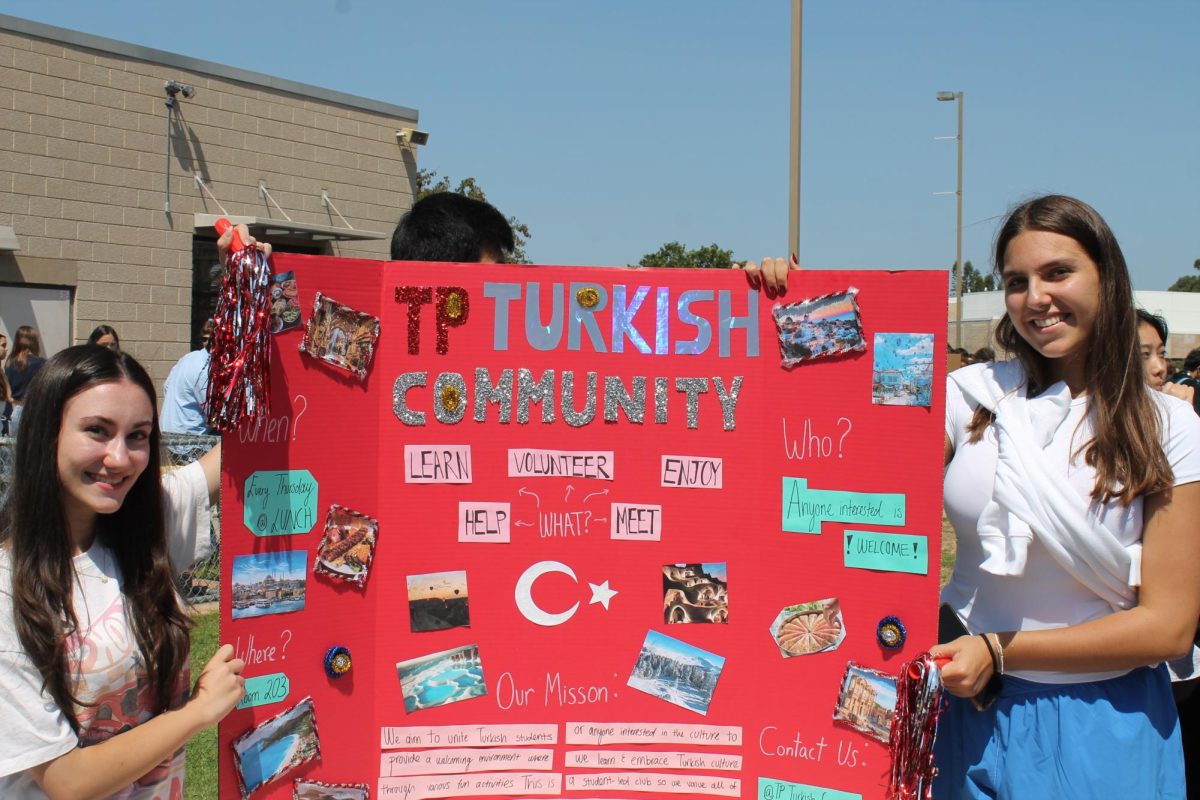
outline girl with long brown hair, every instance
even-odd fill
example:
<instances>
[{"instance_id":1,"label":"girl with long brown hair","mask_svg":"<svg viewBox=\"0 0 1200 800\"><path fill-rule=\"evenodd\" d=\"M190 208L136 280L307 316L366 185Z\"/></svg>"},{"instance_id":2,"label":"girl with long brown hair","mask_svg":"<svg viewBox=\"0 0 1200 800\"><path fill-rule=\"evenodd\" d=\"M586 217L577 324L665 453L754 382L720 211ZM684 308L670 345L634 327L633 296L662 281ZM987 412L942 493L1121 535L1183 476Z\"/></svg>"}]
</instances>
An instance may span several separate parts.
<instances>
[{"instance_id":1,"label":"girl with long brown hair","mask_svg":"<svg viewBox=\"0 0 1200 800\"><path fill-rule=\"evenodd\" d=\"M997 339L1017 359L968 367L951 373L947 391L944 507L959 540L955 571L941 598L965 632L930 652L950 659L941 676L952 698L938 730L936 797L980 797L1185 797L1180 734L1164 662L1190 653L1200 604L1200 423L1190 406L1146 387L1138 350L1137 321L1127 267L1114 235L1099 214L1077 199L1052 194L1024 203L1011 212L998 235L994 255L1008 311L997 327Z\"/></svg>"},{"instance_id":2,"label":"girl with long brown hair","mask_svg":"<svg viewBox=\"0 0 1200 800\"><path fill-rule=\"evenodd\" d=\"M13 407L9 423L10 435L15 436L23 410L25 392L29 384L45 362L41 355L41 343L37 330L31 326L23 325L15 331L12 347L4 366L4 371Z\"/></svg>"},{"instance_id":3,"label":"girl with long brown hair","mask_svg":"<svg viewBox=\"0 0 1200 800\"><path fill-rule=\"evenodd\" d=\"M0 742L0 797L182 797L183 745L193 734L218 722L242 697L241 664L227 644L208 662L193 693L189 693L188 661L190 621L175 590L174 575L207 549L209 505L219 483L219 447L198 462L160 477L158 426L153 382L131 356L89 344L66 348L49 360L29 386L27 410L17 439L13 487L0 513L0 717L5 723Z\"/></svg>"}]
</instances>

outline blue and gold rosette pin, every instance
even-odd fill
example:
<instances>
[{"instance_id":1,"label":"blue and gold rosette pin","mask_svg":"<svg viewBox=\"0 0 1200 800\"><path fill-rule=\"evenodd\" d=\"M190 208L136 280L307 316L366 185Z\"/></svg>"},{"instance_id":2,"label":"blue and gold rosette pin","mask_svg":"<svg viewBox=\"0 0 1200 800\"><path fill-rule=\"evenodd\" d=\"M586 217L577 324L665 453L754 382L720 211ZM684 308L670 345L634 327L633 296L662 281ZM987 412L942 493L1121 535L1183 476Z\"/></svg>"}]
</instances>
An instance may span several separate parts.
<instances>
[{"instance_id":1,"label":"blue and gold rosette pin","mask_svg":"<svg viewBox=\"0 0 1200 800\"><path fill-rule=\"evenodd\" d=\"M888 650L896 650L902 647L906 640L906 630L904 624L898 617L889 615L879 621L876 633L879 645Z\"/></svg>"},{"instance_id":2,"label":"blue and gold rosette pin","mask_svg":"<svg viewBox=\"0 0 1200 800\"><path fill-rule=\"evenodd\" d=\"M339 645L331 647L326 653L324 660L324 671L330 679L338 679L349 673L352 668L352 657L348 648Z\"/></svg>"}]
</instances>

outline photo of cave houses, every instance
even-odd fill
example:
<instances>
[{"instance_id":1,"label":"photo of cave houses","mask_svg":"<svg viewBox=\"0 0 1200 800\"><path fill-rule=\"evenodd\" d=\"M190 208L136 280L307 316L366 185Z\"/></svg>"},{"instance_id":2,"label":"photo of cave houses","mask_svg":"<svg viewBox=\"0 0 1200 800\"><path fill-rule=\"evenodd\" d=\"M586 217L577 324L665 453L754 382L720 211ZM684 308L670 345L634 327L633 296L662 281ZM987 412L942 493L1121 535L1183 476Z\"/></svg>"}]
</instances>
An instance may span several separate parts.
<instances>
[{"instance_id":1,"label":"photo of cave houses","mask_svg":"<svg viewBox=\"0 0 1200 800\"><path fill-rule=\"evenodd\" d=\"M700 623L728 623L728 595L726 563L715 563L675 564L663 566L664 623L669 624Z\"/></svg>"}]
</instances>

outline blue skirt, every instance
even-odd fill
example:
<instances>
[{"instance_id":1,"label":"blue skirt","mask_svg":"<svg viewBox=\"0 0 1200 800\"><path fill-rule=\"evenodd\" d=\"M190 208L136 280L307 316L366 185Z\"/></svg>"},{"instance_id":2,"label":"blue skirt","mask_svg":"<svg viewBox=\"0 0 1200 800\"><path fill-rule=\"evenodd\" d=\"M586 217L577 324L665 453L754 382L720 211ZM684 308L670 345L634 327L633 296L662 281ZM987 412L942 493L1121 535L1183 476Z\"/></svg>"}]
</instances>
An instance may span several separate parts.
<instances>
[{"instance_id":1,"label":"blue skirt","mask_svg":"<svg viewBox=\"0 0 1200 800\"><path fill-rule=\"evenodd\" d=\"M1162 665L1156 668L1141 668L1121 677L1097 682L1072 684L1041 684L1006 676L1002 694L989 710L979 711L967 700L949 696L949 705L940 718L934 754L938 773L932 788L935 800L963 798L1000 798L1006 800L1116 798L1124 800L1176 798L1185 800L1184 771L1179 723L1167 671Z\"/></svg>"}]
</instances>

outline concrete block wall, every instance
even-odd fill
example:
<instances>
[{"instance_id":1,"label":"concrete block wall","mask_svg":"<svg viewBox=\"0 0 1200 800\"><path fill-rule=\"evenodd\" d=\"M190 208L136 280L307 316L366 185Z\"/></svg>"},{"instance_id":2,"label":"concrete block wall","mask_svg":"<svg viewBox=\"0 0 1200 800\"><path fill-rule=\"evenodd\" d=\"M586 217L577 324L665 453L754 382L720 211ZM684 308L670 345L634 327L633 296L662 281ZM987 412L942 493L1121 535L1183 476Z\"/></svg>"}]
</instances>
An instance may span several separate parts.
<instances>
[{"instance_id":1,"label":"concrete block wall","mask_svg":"<svg viewBox=\"0 0 1200 800\"><path fill-rule=\"evenodd\" d=\"M206 70L207 63L81 35L5 18L0 21L0 225L12 226L21 246L17 253L0 255L0 283L39 283L74 287L75 341L84 341L95 325L108 322L120 332L123 346L145 364L160 385L173 363L189 349L193 268L193 214L222 211L192 179L198 173L230 215L284 218L258 191L260 180L293 221L342 227L343 222L320 202L322 189L355 229L388 232L410 204L416 168L412 149L397 144L396 129L415 125L416 112L347 96L338 103L298 85L228 68ZM170 214L164 210L164 176L167 166L167 113L164 83L170 79L196 87L192 99L180 97L171 132ZM333 255L381 259L387 256L388 240L331 243Z\"/></svg>"}]
</instances>

